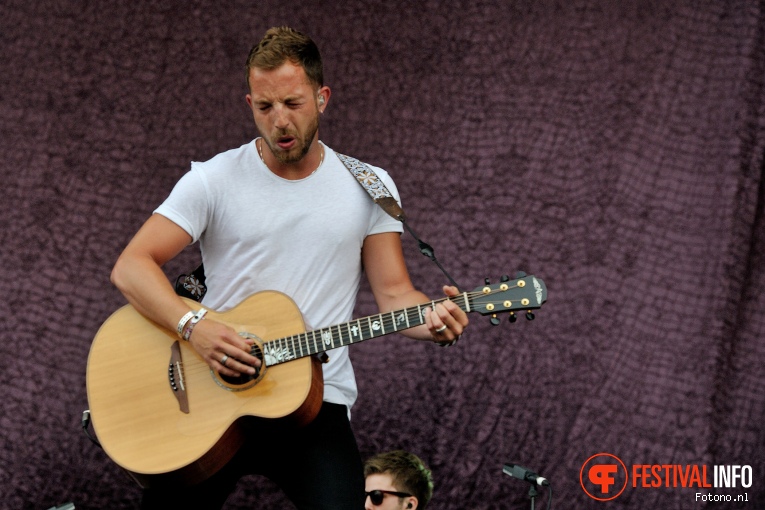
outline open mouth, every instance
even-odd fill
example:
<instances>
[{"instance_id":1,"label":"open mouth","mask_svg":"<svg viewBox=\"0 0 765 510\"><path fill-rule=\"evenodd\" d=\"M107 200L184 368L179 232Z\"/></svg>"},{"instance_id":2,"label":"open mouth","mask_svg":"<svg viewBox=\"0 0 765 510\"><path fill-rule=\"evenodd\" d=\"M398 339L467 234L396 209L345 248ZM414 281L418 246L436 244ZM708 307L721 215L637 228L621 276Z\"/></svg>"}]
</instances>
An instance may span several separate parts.
<instances>
[{"instance_id":1,"label":"open mouth","mask_svg":"<svg viewBox=\"0 0 765 510\"><path fill-rule=\"evenodd\" d=\"M291 136L282 136L277 139L277 145L283 150L290 150L296 143L296 138Z\"/></svg>"}]
</instances>

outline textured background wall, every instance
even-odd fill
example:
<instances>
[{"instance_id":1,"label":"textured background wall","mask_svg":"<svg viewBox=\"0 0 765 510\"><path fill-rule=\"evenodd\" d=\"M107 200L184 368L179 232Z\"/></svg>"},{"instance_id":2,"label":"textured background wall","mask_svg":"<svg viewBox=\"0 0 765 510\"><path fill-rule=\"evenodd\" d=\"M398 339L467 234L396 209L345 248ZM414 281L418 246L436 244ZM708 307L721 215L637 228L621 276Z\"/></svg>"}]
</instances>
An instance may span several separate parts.
<instances>
[{"instance_id":1,"label":"textured background wall","mask_svg":"<svg viewBox=\"0 0 765 510\"><path fill-rule=\"evenodd\" d=\"M601 508L579 486L579 469L590 455L608 451L630 464L747 464L755 471L753 487L710 491L764 504L765 309L763 153L765 149L765 4L760 1L464 1L243 2L181 1L114 2L5 0L0 8L0 174L2 185L0 245L3 296L0 302L0 507L40 509L71 500L80 508L133 508L141 492L80 431L80 413L86 408L85 373L89 344L99 326L124 300L108 281L109 270L122 247L190 165L256 136L244 100L243 62L251 45L272 25L289 24L312 35L322 48L333 96L321 128L321 138L333 148L388 169L395 178L414 229L435 248L441 262L466 289L519 269L541 276L549 286L549 301L535 321L493 327L475 315L470 335L451 350L388 336L352 350L361 392L352 420L363 455L393 448L412 449L431 465L436 481L433 509L525 509L527 486L502 474L505 461L531 466L554 482L554 508ZM700 508L692 488L629 488L609 508ZM270 482L248 477L232 497L228 509L289 507ZM427 292L437 296L444 278L405 235L413 280ZM199 259L192 247L167 269L169 276L191 268ZM374 312L369 294L361 295L358 314Z\"/></svg>"}]
</instances>

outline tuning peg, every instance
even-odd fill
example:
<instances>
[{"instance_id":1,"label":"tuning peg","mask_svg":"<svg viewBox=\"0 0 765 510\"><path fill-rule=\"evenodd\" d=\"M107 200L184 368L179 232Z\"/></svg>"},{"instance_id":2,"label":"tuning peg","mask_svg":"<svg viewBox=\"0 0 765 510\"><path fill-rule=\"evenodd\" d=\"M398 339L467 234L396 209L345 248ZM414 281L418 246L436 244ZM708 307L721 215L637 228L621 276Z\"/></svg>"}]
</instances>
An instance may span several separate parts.
<instances>
[{"instance_id":1,"label":"tuning peg","mask_svg":"<svg viewBox=\"0 0 765 510\"><path fill-rule=\"evenodd\" d=\"M535 319L535 316L533 312L531 311L527 311L525 315L527 320L529 320L530 321Z\"/></svg>"},{"instance_id":2,"label":"tuning peg","mask_svg":"<svg viewBox=\"0 0 765 510\"><path fill-rule=\"evenodd\" d=\"M516 279L518 279L522 278L526 276L526 273L522 271L517 271L516 275Z\"/></svg>"},{"instance_id":3,"label":"tuning peg","mask_svg":"<svg viewBox=\"0 0 765 510\"><path fill-rule=\"evenodd\" d=\"M487 276L484 280L485 285L490 285L490 280Z\"/></svg>"},{"instance_id":4,"label":"tuning peg","mask_svg":"<svg viewBox=\"0 0 765 510\"><path fill-rule=\"evenodd\" d=\"M510 323L514 323L517 321L517 317L514 312L510 312L509 317L509 319L508 319Z\"/></svg>"},{"instance_id":5,"label":"tuning peg","mask_svg":"<svg viewBox=\"0 0 765 510\"><path fill-rule=\"evenodd\" d=\"M510 280L510 277L507 275L502 275L500 279L501 282L506 282Z\"/></svg>"},{"instance_id":6,"label":"tuning peg","mask_svg":"<svg viewBox=\"0 0 765 510\"><path fill-rule=\"evenodd\" d=\"M490 323L494 326L498 326L500 323L500 319L494 313L490 319Z\"/></svg>"}]
</instances>

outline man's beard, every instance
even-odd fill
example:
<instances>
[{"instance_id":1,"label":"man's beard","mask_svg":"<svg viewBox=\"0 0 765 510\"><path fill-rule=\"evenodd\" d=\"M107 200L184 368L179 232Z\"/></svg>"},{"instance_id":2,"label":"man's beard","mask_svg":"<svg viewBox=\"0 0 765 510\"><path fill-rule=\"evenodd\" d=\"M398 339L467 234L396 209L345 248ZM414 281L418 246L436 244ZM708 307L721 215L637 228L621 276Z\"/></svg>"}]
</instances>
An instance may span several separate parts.
<instances>
[{"instance_id":1,"label":"man's beard","mask_svg":"<svg viewBox=\"0 0 765 510\"><path fill-rule=\"evenodd\" d=\"M289 136L294 137L297 142L293 148L288 151L284 151L274 142L270 139L266 139L272 153L280 164L291 164L299 162L305 157L309 150L312 142L318 130L319 124L319 116L317 115L309 126L304 137L299 137L297 133L293 133L286 130L277 134L274 139L277 140L285 136Z\"/></svg>"}]
</instances>

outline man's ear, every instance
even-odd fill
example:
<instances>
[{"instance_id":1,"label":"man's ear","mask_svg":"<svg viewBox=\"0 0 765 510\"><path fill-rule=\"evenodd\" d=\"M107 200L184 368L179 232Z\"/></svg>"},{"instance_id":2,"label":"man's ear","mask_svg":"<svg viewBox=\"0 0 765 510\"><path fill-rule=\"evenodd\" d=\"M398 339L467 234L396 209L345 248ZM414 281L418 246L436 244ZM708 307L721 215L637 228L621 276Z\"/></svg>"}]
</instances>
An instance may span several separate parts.
<instances>
[{"instance_id":1,"label":"man's ear","mask_svg":"<svg viewBox=\"0 0 765 510\"><path fill-rule=\"evenodd\" d=\"M418 507L418 499L414 496L409 496L409 501L406 508L410 510L416 510Z\"/></svg>"},{"instance_id":2,"label":"man's ear","mask_svg":"<svg viewBox=\"0 0 765 510\"><path fill-rule=\"evenodd\" d=\"M331 94L331 89L327 86L322 86L317 92L317 102L320 112L323 113L326 108L329 101Z\"/></svg>"}]
</instances>

